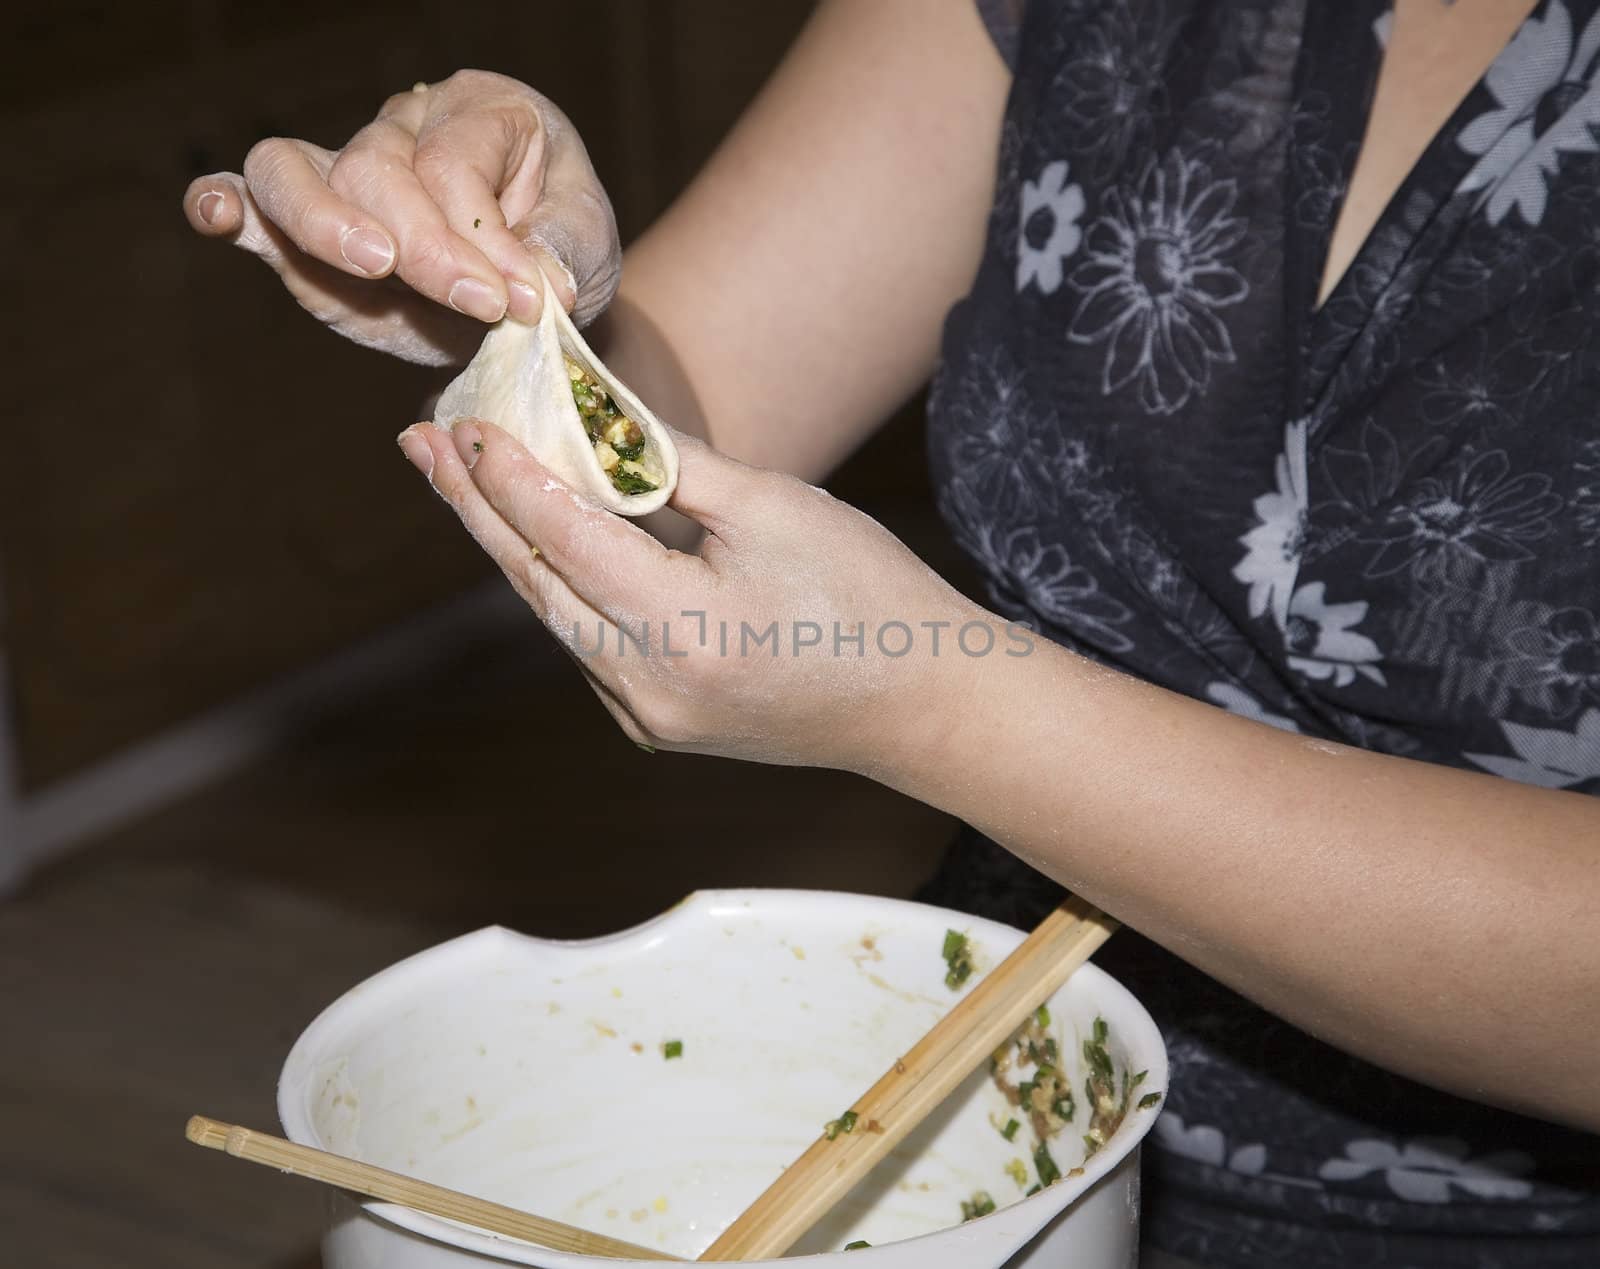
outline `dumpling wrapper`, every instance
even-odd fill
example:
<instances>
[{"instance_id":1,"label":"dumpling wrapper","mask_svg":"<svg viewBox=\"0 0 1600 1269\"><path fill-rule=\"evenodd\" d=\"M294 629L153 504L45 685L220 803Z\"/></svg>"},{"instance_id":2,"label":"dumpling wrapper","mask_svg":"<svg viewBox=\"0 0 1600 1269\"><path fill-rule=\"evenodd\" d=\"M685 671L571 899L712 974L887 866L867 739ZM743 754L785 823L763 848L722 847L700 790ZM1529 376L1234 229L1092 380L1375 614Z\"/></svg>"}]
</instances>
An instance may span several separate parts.
<instances>
[{"instance_id":1,"label":"dumpling wrapper","mask_svg":"<svg viewBox=\"0 0 1600 1269\"><path fill-rule=\"evenodd\" d=\"M460 419L471 418L494 423L516 438L555 475L610 511L629 516L641 516L665 506L676 485L679 466L677 451L666 429L628 387L611 374L585 343L545 281L542 316L535 326L506 317L490 329L473 360L439 397L434 422L449 429ZM628 495L619 491L601 466L575 403L564 354L590 373L608 392L621 411L641 428L645 438L645 460L653 457L663 476L659 489Z\"/></svg>"}]
</instances>

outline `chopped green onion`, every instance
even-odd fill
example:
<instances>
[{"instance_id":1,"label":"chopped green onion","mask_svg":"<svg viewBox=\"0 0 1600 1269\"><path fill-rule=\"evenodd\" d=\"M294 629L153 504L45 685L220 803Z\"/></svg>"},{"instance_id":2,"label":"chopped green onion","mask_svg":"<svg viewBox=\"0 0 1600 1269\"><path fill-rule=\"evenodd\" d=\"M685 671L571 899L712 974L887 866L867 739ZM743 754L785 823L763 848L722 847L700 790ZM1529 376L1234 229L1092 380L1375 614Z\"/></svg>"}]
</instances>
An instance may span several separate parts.
<instances>
[{"instance_id":1,"label":"chopped green onion","mask_svg":"<svg viewBox=\"0 0 1600 1269\"><path fill-rule=\"evenodd\" d=\"M1024 1198L1029 1197L1040 1192L1043 1187L1039 1184L1035 1184L1025 1192Z\"/></svg>"},{"instance_id":2,"label":"chopped green onion","mask_svg":"<svg viewBox=\"0 0 1600 1269\"><path fill-rule=\"evenodd\" d=\"M847 1110L837 1119L830 1121L825 1125L824 1132L827 1140L834 1140L842 1133L852 1133L858 1121L858 1114L853 1110Z\"/></svg>"},{"instance_id":3,"label":"chopped green onion","mask_svg":"<svg viewBox=\"0 0 1600 1269\"><path fill-rule=\"evenodd\" d=\"M996 1209L996 1205L992 1197L985 1191L975 1191L971 1200L961 1202L962 1221L969 1221L993 1213Z\"/></svg>"},{"instance_id":4,"label":"chopped green onion","mask_svg":"<svg viewBox=\"0 0 1600 1269\"><path fill-rule=\"evenodd\" d=\"M947 930L942 947L942 956L948 967L945 984L953 990L959 988L971 974L973 966L970 944L966 935L954 930Z\"/></svg>"},{"instance_id":5,"label":"chopped green onion","mask_svg":"<svg viewBox=\"0 0 1600 1269\"><path fill-rule=\"evenodd\" d=\"M1161 1101L1163 1094L1159 1092L1152 1092L1141 1097L1137 1104L1138 1109L1147 1109L1156 1105Z\"/></svg>"},{"instance_id":6,"label":"chopped green onion","mask_svg":"<svg viewBox=\"0 0 1600 1269\"><path fill-rule=\"evenodd\" d=\"M1033 1161L1041 1186L1050 1186L1060 1179L1061 1173L1049 1151L1047 1143L1041 1141L1033 1153Z\"/></svg>"},{"instance_id":7,"label":"chopped green onion","mask_svg":"<svg viewBox=\"0 0 1600 1269\"><path fill-rule=\"evenodd\" d=\"M1035 1017L1040 1028L1049 1027L1052 1018L1046 1005L1040 1005L1036 1011Z\"/></svg>"},{"instance_id":8,"label":"chopped green onion","mask_svg":"<svg viewBox=\"0 0 1600 1269\"><path fill-rule=\"evenodd\" d=\"M1001 1130L1001 1134L1008 1142L1014 1140L1016 1134L1020 1127L1019 1121L1012 1117Z\"/></svg>"},{"instance_id":9,"label":"chopped green onion","mask_svg":"<svg viewBox=\"0 0 1600 1269\"><path fill-rule=\"evenodd\" d=\"M872 1246L867 1240L855 1240L845 1245L843 1250L852 1250L866 1248Z\"/></svg>"},{"instance_id":10,"label":"chopped green onion","mask_svg":"<svg viewBox=\"0 0 1600 1269\"><path fill-rule=\"evenodd\" d=\"M683 1051L683 1043L680 1039L665 1041L662 1046L664 1059L670 1059L681 1058Z\"/></svg>"},{"instance_id":11,"label":"chopped green onion","mask_svg":"<svg viewBox=\"0 0 1600 1269\"><path fill-rule=\"evenodd\" d=\"M657 489L658 485L647 479L628 472L617 471L611 474L612 483L617 490L624 494L639 494L653 491Z\"/></svg>"}]
</instances>

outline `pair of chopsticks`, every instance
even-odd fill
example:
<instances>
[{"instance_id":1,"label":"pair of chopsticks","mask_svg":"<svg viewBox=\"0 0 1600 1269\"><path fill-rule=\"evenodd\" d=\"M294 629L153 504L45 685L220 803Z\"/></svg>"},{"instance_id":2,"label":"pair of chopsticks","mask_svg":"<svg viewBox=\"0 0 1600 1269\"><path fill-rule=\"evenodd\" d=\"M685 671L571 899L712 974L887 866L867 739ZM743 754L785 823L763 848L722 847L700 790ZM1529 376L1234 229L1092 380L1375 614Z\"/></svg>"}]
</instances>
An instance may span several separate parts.
<instances>
[{"instance_id":1,"label":"pair of chopsticks","mask_svg":"<svg viewBox=\"0 0 1600 1269\"><path fill-rule=\"evenodd\" d=\"M1117 929L1118 923L1086 902L1070 895L998 966L981 981L849 1109L855 1112L857 1130L818 1138L699 1258L705 1261L753 1260L779 1256L789 1249L952 1092ZM672 1261L681 1258L534 1215L276 1137L196 1116L189 1121L187 1137L197 1144L358 1193L560 1251L608 1257Z\"/></svg>"}]
</instances>

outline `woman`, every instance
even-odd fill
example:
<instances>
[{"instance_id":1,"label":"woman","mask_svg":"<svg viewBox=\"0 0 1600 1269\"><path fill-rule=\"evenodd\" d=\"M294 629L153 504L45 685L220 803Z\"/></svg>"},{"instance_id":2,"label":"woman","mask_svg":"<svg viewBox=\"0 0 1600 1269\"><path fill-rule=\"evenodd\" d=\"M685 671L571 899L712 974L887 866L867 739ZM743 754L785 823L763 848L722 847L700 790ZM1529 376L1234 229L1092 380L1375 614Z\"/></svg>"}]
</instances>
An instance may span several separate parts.
<instances>
[{"instance_id":1,"label":"woman","mask_svg":"<svg viewBox=\"0 0 1600 1269\"><path fill-rule=\"evenodd\" d=\"M1135 983L1165 1027L1175 1067L1149 1170L1148 1226L1157 1245L1208 1264L1593 1265L1600 1253L1595 1157L1600 1118L1600 800L1600 538L1600 401L1595 390L1600 178L1600 20L1594 0L1207 3L1183 0L979 6L967 0L836 0L821 7L776 76L699 178L621 261L607 204L569 123L532 89L475 71L399 95L340 153L278 139L188 191L191 223L263 255L305 307L350 338L420 362L459 364L498 316L533 317L546 272L614 368L686 434L676 508L705 531L698 553L681 553L574 496L496 427L408 428L400 444L578 661L621 728L639 744L859 771L959 816L974 829L935 883L934 897L1026 921L1050 901L1039 875L1068 885L1131 925L1100 958ZM930 452L941 511L988 577L993 613L962 599L873 522L811 487L932 374ZM665 623L677 657L594 654L595 632ZM783 655L718 655L717 629L796 631ZM1026 620L1046 637L1021 648L1001 619Z\"/></svg>"}]
</instances>

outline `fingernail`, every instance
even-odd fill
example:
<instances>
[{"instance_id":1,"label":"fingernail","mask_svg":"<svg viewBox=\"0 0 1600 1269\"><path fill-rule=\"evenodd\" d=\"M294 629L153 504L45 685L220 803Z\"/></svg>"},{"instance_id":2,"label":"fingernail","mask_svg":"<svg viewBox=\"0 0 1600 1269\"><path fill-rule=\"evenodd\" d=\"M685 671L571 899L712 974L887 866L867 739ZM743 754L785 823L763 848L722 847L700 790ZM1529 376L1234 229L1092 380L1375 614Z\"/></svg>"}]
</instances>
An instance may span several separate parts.
<instances>
[{"instance_id":1,"label":"fingernail","mask_svg":"<svg viewBox=\"0 0 1600 1269\"><path fill-rule=\"evenodd\" d=\"M404 454L425 477L431 480L434 463L433 452L425 439L411 429L407 429L398 436L398 443Z\"/></svg>"},{"instance_id":2,"label":"fingernail","mask_svg":"<svg viewBox=\"0 0 1600 1269\"><path fill-rule=\"evenodd\" d=\"M370 276L378 276L388 272L395 260L395 248L387 235L378 230L363 226L347 227L340 236L340 251L345 260L353 267Z\"/></svg>"},{"instance_id":3,"label":"fingernail","mask_svg":"<svg viewBox=\"0 0 1600 1269\"><path fill-rule=\"evenodd\" d=\"M197 204L197 211L202 220L209 225L215 225L223 207L224 199L221 193L214 191L210 191L201 196Z\"/></svg>"},{"instance_id":4,"label":"fingernail","mask_svg":"<svg viewBox=\"0 0 1600 1269\"><path fill-rule=\"evenodd\" d=\"M547 267L542 270L550 278L552 285L558 287L564 283L568 294L574 297L575 304L578 288L576 279L572 271L550 245L535 237L533 241L539 249L542 256L559 271L559 278L553 275Z\"/></svg>"},{"instance_id":5,"label":"fingernail","mask_svg":"<svg viewBox=\"0 0 1600 1269\"><path fill-rule=\"evenodd\" d=\"M448 297L448 304L457 311L487 322L498 321L506 313L506 301L491 287L481 280L469 277L460 279L453 285Z\"/></svg>"},{"instance_id":6,"label":"fingernail","mask_svg":"<svg viewBox=\"0 0 1600 1269\"><path fill-rule=\"evenodd\" d=\"M538 290L526 283L518 281L509 281L508 286L510 297L509 311L512 316L520 320L531 323L537 321L542 312L542 295Z\"/></svg>"},{"instance_id":7,"label":"fingernail","mask_svg":"<svg viewBox=\"0 0 1600 1269\"><path fill-rule=\"evenodd\" d=\"M484 449L481 431L471 422L460 422L453 427L452 433L456 447L466 468L472 469Z\"/></svg>"}]
</instances>

